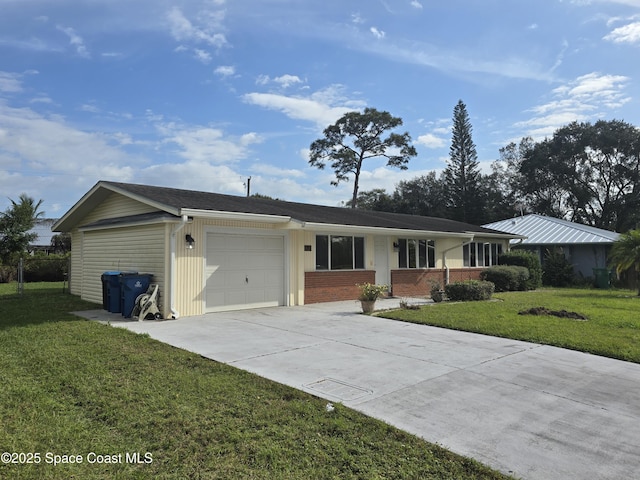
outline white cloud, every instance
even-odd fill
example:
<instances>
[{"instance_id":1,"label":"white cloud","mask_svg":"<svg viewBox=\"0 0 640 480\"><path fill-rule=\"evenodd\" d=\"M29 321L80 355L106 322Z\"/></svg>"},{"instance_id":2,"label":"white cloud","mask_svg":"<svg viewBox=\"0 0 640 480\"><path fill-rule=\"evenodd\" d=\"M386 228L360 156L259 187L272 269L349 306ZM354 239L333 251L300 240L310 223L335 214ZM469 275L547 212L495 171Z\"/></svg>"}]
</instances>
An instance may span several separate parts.
<instances>
[{"instance_id":1,"label":"white cloud","mask_svg":"<svg viewBox=\"0 0 640 480\"><path fill-rule=\"evenodd\" d=\"M81 104L80 110L85 112L92 113L100 113L100 109L96 106L92 104L83 104L82 106Z\"/></svg>"},{"instance_id":2,"label":"white cloud","mask_svg":"<svg viewBox=\"0 0 640 480\"><path fill-rule=\"evenodd\" d=\"M212 58L210 53L204 50L200 49L194 49L194 57L199 61L204 64L206 64L210 63L211 59Z\"/></svg>"},{"instance_id":3,"label":"white cloud","mask_svg":"<svg viewBox=\"0 0 640 480\"><path fill-rule=\"evenodd\" d=\"M219 27L218 22L220 13L217 17L215 12L210 12L206 16L210 21L201 26L195 25L188 19L178 7L173 7L167 14L171 33L175 40L179 42L186 42L203 43L218 48L225 46L228 43L224 34L218 31Z\"/></svg>"},{"instance_id":4,"label":"white cloud","mask_svg":"<svg viewBox=\"0 0 640 480\"><path fill-rule=\"evenodd\" d=\"M299 83L303 83L301 79L298 76L286 74L279 77L274 78L273 80L274 82L279 84L280 85L284 88L288 88L289 86L294 85Z\"/></svg>"},{"instance_id":5,"label":"white cloud","mask_svg":"<svg viewBox=\"0 0 640 480\"><path fill-rule=\"evenodd\" d=\"M247 103L278 111L293 119L314 122L318 127L323 128L333 123L347 112L357 110L363 107L364 103L360 101L347 99L341 93L342 87L334 85L306 97L296 96L291 96L269 93L251 93L243 95L243 100Z\"/></svg>"},{"instance_id":6,"label":"white cloud","mask_svg":"<svg viewBox=\"0 0 640 480\"><path fill-rule=\"evenodd\" d=\"M416 143L424 146L428 148L443 148L446 144L446 140L431 133L426 134L422 135L417 138Z\"/></svg>"},{"instance_id":7,"label":"white cloud","mask_svg":"<svg viewBox=\"0 0 640 480\"><path fill-rule=\"evenodd\" d=\"M154 185L213 192L226 192L241 195L246 191L243 185L243 174L226 165L215 165L203 160L189 160L182 162L176 162L154 165L141 169L136 177L143 178L145 183Z\"/></svg>"},{"instance_id":8,"label":"white cloud","mask_svg":"<svg viewBox=\"0 0 640 480\"><path fill-rule=\"evenodd\" d=\"M370 30L370 31L375 37L379 39L383 39L386 35L387 34L383 31L375 27L371 27Z\"/></svg>"},{"instance_id":9,"label":"white cloud","mask_svg":"<svg viewBox=\"0 0 640 480\"><path fill-rule=\"evenodd\" d=\"M89 133L81 131L69 125L58 116L44 116L28 108L14 108L0 104L0 155L18 159L20 172L28 167L29 175L36 177L40 174L45 177L64 175L76 177L102 177L130 179L132 170L130 165L139 163L140 159L111 145L108 138L98 133Z\"/></svg>"},{"instance_id":10,"label":"white cloud","mask_svg":"<svg viewBox=\"0 0 640 480\"><path fill-rule=\"evenodd\" d=\"M47 104L53 104L53 100L49 97L45 95L40 95L36 97L35 97L30 100L29 99L29 103L34 104L38 103Z\"/></svg>"},{"instance_id":11,"label":"white cloud","mask_svg":"<svg viewBox=\"0 0 640 480\"><path fill-rule=\"evenodd\" d=\"M279 85L283 88L287 88L295 84L304 83L302 79L295 75L285 74L281 76L272 79L269 75L262 74L257 77L256 82L257 85L267 85L271 83L275 83Z\"/></svg>"},{"instance_id":12,"label":"white cloud","mask_svg":"<svg viewBox=\"0 0 640 480\"><path fill-rule=\"evenodd\" d=\"M606 40L616 43L640 44L640 22L635 22L616 28L603 38Z\"/></svg>"},{"instance_id":13,"label":"white cloud","mask_svg":"<svg viewBox=\"0 0 640 480\"><path fill-rule=\"evenodd\" d=\"M214 71L215 74L224 77L234 76L236 71L234 66L218 66Z\"/></svg>"},{"instance_id":14,"label":"white cloud","mask_svg":"<svg viewBox=\"0 0 640 480\"><path fill-rule=\"evenodd\" d=\"M73 28L69 27L64 27L60 25L57 25L57 29L62 32L66 34L69 38L70 44L76 48L76 53L80 56L84 58L90 58L90 54L85 44L83 39L77 34Z\"/></svg>"},{"instance_id":15,"label":"white cloud","mask_svg":"<svg viewBox=\"0 0 640 480\"><path fill-rule=\"evenodd\" d=\"M417 0L412 0L410 5L417 9L422 9L423 7L423 5Z\"/></svg>"},{"instance_id":16,"label":"white cloud","mask_svg":"<svg viewBox=\"0 0 640 480\"><path fill-rule=\"evenodd\" d=\"M535 115L530 119L516 124L517 127L522 127L526 129L526 135L532 136L536 140L552 135L557 129L574 121L581 122L604 116L604 111L620 108L632 99L623 92L630 79L624 76L608 75L594 72L579 77L565 85L553 89L551 93L553 99L546 103L533 107L530 111Z\"/></svg>"},{"instance_id":17,"label":"white cloud","mask_svg":"<svg viewBox=\"0 0 640 480\"><path fill-rule=\"evenodd\" d=\"M14 73L0 71L0 92L13 93L18 93L23 91L21 80L21 75Z\"/></svg>"},{"instance_id":18,"label":"white cloud","mask_svg":"<svg viewBox=\"0 0 640 480\"><path fill-rule=\"evenodd\" d=\"M275 166L262 163L255 163L251 165L249 171L253 174L260 174L272 177L295 178L302 178L306 176L302 170L294 169L285 169ZM308 157L306 160L308 161Z\"/></svg>"},{"instance_id":19,"label":"white cloud","mask_svg":"<svg viewBox=\"0 0 640 480\"><path fill-rule=\"evenodd\" d=\"M201 126L182 126L172 123L156 125L163 138L162 143L167 144L176 144L179 148L176 154L191 161L219 164L236 162L247 157L250 145L261 142L262 138L254 133L245 134L239 137L234 137L226 134L221 129Z\"/></svg>"},{"instance_id":20,"label":"white cloud","mask_svg":"<svg viewBox=\"0 0 640 480\"><path fill-rule=\"evenodd\" d=\"M363 24L365 21L361 15L360 13L353 13L351 16L352 22L356 24Z\"/></svg>"}]
</instances>

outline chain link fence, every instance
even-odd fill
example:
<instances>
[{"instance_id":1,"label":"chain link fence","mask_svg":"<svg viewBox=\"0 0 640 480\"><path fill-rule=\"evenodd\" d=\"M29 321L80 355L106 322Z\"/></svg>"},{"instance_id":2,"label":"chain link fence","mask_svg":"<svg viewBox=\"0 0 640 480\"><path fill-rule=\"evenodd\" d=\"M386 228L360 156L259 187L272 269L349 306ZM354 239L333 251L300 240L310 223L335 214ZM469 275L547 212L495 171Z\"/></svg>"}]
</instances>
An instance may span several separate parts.
<instances>
[{"instance_id":1,"label":"chain link fence","mask_svg":"<svg viewBox=\"0 0 640 480\"><path fill-rule=\"evenodd\" d=\"M63 282L63 291L69 291L69 276L71 264L69 255L37 255L20 258L16 265L4 265L0 266L0 283L16 282L17 286L17 294L23 294L25 283L40 282Z\"/></svg>"}]
</instances>

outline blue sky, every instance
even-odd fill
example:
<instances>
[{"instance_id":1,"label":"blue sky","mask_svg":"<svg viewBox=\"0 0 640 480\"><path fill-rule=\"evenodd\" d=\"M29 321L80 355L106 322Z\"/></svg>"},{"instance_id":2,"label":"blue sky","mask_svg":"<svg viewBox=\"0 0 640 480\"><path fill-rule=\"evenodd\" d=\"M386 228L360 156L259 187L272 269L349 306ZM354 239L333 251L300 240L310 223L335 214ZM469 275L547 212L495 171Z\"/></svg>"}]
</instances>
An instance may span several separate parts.
<instances>
[{"instance_id":1,"label":"blue sky","mask_svg":"<svg viewBox=\"0 0 640 480\"><path fill-rule=\"evenodd\" d=\"M321 136L323 129L348 111L372 107L400 116L418 151L407 171L386 168L383 161L369 160L361 176L361 190L384 188L391 192L398 182L446 167L453 109L460 98L467 106L480 161L486 172L502 146L528 135L540 140L568 122L620 119L640 127L640 0L543 0L537 1L471 0L307 0L0 0L0 211L23 192L42 200L46 217L59 217L100 179L243 195L245 179L251 175L251 191L293 201L338 205L350 198L352 182L331 187L332 172L308 167L308 145Z\"/></svg>"}]
</instances>

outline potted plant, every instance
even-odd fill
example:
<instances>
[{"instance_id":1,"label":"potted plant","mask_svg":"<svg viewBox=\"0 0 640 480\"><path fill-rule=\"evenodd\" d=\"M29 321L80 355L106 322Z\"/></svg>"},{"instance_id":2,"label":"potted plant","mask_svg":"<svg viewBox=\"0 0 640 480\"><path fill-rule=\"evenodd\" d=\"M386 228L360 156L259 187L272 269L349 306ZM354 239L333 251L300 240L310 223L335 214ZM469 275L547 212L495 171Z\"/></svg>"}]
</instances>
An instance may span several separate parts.
<instances>
[{"instance_id":1,"label":"potted plant","mask_svg":"<svg viewBox=\"0 0 640 480\"><path fill-rule=\"evenodd\" d=\"M389 290L387 285L375 285L367 282L363 284L357 284L360 289L360 294L359 299L361 302L362 308L364 313L370 313L374 310L375 302L379 297L383 293Z\"/></svg>"}]
</instances>

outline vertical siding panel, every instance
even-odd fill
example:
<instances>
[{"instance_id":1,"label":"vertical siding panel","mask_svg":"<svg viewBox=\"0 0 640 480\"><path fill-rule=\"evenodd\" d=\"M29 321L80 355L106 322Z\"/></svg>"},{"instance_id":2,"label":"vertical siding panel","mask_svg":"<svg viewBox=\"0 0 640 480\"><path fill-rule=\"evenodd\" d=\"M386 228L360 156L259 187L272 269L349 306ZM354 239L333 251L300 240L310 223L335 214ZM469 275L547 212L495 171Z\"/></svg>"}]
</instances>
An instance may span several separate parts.
<instances>
[{"instance_id":1,"label":"vertical siding panel","mask_svg":"<svg viewBox=\"0 0 640 480\"><path fill-rule=\"evenodd\" d=\"M103 272L112 270L123 271L134 271L153 274L153 282L159 284L160 290L164 292L165 278L165 227L162 223L158 225L118 228L83 232L84 237L82 243L82 298L96 303L102 303L102 289L101 276ZM161 297L160 302L164 305L168 299Z\"/></svg>"}]
</instances>

